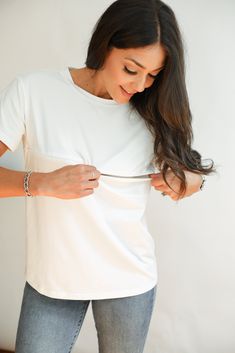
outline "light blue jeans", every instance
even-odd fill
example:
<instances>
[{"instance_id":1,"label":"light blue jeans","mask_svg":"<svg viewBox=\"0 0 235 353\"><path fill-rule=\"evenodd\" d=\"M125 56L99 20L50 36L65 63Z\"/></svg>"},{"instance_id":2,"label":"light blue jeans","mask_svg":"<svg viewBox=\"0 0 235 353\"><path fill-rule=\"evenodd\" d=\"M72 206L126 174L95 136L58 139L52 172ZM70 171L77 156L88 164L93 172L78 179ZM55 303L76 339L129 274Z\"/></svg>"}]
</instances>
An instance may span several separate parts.
<instances>
[{"instance_id":1,"label":"light blue jeans","mask_svg":"<svg viewBox=\"0 0 235 353\"><path fill-rule=\"evenodd\" d=\"M16 342L15 353L70 353L78 336L90 302L90 300L75 300L57 299L51 298L41 294L26 282L24 290L16 338ZM92 304L92 308L98 340L99 353L141 353L143 352L155 301L157 286L142 294L127 297L107 299L91 300Z\"/></svg>"}]
</instances>

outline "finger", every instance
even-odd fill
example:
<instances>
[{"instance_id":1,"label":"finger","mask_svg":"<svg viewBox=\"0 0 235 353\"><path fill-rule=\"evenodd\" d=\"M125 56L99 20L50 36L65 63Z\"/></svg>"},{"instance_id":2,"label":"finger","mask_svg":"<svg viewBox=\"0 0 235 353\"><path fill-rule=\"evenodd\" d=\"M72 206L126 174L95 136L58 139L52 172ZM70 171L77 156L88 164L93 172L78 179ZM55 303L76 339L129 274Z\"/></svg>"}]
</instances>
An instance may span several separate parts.
<instances>
[{"instance_id":1,"label":"finger","mask_svg":"<svg viewBox=\"0 0 235 353\"><path fill-rule=\"evenodd\" d=\"M85 173L85 178L88 180L94 180L100 177L100 173L97 169L93 169L88 171Z\"/></svg>"},{"instance_id":2,"label":"finger","mask_svg":"<svg viewBox=\"0 0 235 353\"><path fill-rule=\"evenodd\" d=\"M170 188L165 185L161 185L163 186L158 186L156 187L155 185L155 189L162 192L169 193L172 191L169 189Z\"/></svg>"},{"instance_id":3,"label":"finger","mask_svg":"<svg viewBox=\"0 0 235 353\"><path fill-rule=\"evenodd\" d=\"M174 193L170 193L169 196L170 196L172 200L177 201L183 198L184 197L177 195L179 194Z\"/></svg>"},{"instance_id":4,"label":"finger","mask_svg":"<svg viewBox=\"0 0 235 353\"><path fill-rule=\"evenodd\" d=\"M83 164L79 166L83 169L84 172L91 172L93 171L98 172L98 171L96 167L92 165Z\"/></svg>"},{"instance_id":5,"label":"finger","mask_svg":"<svg viewBox=\"0 0 235 353\"><path fill-rule=\"evenodd\" d=\"M163 177L162 173L157 173L159 174L150 174L151 179L152 177L151 184L154 186L165 186L167 185Z\"/></svg>"},{"instance_id":6,"label":"finger","mask_svg":"<svg viewBox=\"0 0 235 353\"><path fill-rule=\"evenodd\" d=\"M83 189L86 190L86 189L90 189L97 188L99 185L98 181L95 179L94 180L86 181L81 184Z\"/></svg>"},{"instance_id":7,"label":"finger","mask_svg":"<svg viewBox=\"0 0 235 353\"><path fill-rule=\"evenodd\" d=\"M164 186L165 184L164 180L163 180L158 177L154 177L153 179L152 177L151 184L154 186Z\"/></svg>"},{"instance_id":8,"label":"finger","mask_svg":"<svg viewBox=\"0 0 235 353\"><path fill-rule=\"evenodd\" d=\"M152 186L163 187L167 184L162 180L155 178L151 180L151 184Z\"/></svg>"},{"instance_id":9,"label":"finger","mask_svg":"<svg viewBox=\"0 0 235 353\"><path fill-rule=\"evenodd\" d=\"M162 174L160 173L156 173L158 174L149 174L149 175L152 179L153 180L157 180L155 181L159 180L162 180L163 178L162 179Z\"/></svg>"},{"instance_id":10,"label":"finger","mask_svg":"<svg viewBox=\"0 0 235 353\"><path fill-rule=\"evenodd\" d=\"M154 184L153 187L154 185L155 189L162 191L169 191L169 189L165 184L157 185Z\"/></svg>"},{"instance_id":11,"label":"finger","mask_svg":"<svg viewBox=\"0 0 235 353\"><path fill-rule=\"evenodd\" d=\"M80 195L80 197L84 197L90 195L94 193L94 190L92 189L86 189L82 191Z\"/></svg>"}]
</instances>

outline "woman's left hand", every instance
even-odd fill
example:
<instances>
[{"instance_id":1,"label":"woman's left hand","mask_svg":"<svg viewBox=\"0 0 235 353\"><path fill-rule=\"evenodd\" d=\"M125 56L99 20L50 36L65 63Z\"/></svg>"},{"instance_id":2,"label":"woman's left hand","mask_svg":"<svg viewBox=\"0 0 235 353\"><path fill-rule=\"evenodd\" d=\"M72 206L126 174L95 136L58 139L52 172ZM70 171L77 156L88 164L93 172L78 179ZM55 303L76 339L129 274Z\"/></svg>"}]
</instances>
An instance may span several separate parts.
<instances>
[{"instance_id":1,"label":"woman's left hand","mask_svg":"<svg viewBox=\"0 0 235 353\"><path fill-rule=\"evenodd\" d=\"M165 193L167 195L173 200L176 201L183 198L190 196L195 193L199 191L200 191L200 187L202 183L202 179L201 175L188 171L184 171L186 179L187 184L186 191L184 196L179 197L179 195L168 187L163 178L163 173L149 174L152 179L151 184L155 189ZM171 187L178 192L179 192L180 186L180 179L176 176L174 174L171 170L167 170L166 178Z\"/></svg>"}]
</instances>

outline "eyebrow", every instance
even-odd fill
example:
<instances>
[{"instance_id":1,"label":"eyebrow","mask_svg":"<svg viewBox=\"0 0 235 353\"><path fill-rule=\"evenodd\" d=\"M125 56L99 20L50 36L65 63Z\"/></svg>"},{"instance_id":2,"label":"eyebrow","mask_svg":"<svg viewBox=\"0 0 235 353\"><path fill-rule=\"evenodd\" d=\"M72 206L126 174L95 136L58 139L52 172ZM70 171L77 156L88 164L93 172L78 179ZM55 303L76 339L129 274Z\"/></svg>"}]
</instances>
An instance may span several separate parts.
<instances>
[{"instance_id":1,"label":"eyebrow","mask_svg":"<svg viewBox=\"0 0 235 353\"><path fill-rule=\"evenodd\" d=\"M125 57L124 59L131 60L132 61L138 66L142 68L147 69L145 67L134 59L132 58ZM155 71L160 69L164 67L165 66L161 66L161 67L154 70L151 71Z\"/></svg>"}]
</instances>

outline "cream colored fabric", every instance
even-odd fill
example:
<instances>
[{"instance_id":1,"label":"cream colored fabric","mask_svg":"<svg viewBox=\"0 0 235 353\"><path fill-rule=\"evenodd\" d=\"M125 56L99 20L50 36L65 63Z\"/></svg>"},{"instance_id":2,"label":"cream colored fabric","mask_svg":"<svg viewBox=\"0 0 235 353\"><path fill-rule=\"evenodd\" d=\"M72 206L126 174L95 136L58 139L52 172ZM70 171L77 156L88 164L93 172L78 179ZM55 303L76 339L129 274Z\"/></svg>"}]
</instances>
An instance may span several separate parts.
<instances>
[{"instance_id":1,"label":"cream colored fabric","mask_svg":"<svg viewBox=\"0 0 235 353\"><path fill-rule=\"evenodd\" d=\"M26 280L41 293L50 297L68 299L102 299L129 296L142 293L152 288L157 282L157 269L154 241L148 229L145 216L145 210L151 186L149 180L129 179L100 176L99 185L92 195L73 200L64 200L50 197L40 196L26 199L27 225L27 243ZM69 164L85 164L94 165L100 172L124 176L135 176L158 171L152 164L153 154L153 138L141 117L136 112L131 111L129 103L120 105L114 101L95 96L75 85L67 67L60 70L44 70L18 75L0 94L0 138L11 150L15 150L22 138L25 155L25 169L35 171L48 172Z\"/></svg>"}]
</instances>

